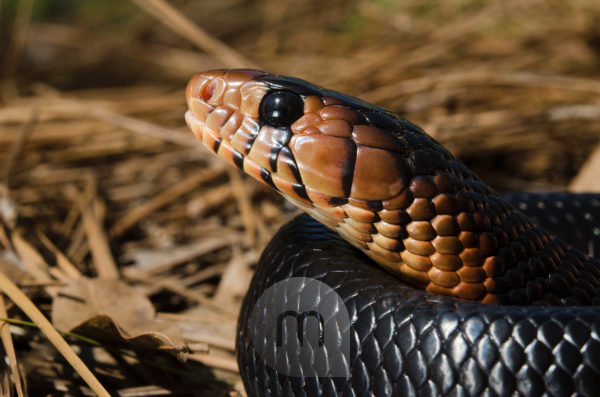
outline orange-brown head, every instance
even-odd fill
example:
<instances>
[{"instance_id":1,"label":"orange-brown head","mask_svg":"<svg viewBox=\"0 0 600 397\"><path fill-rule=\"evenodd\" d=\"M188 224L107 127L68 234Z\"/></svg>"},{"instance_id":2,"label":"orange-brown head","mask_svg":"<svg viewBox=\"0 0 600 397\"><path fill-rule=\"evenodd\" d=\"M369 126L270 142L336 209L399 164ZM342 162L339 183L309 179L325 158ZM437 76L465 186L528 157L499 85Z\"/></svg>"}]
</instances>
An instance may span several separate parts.
<instances>
[{"instance_id":1,"label":"orange-brown head","mask_svg":"<svg viewBox=\"0 0 600 397\"><path fill-rule=\"evenodd\" d=\"M386 111L353 98L329 91L300 80L252 70L218 70L199 74L192 79L187 88L187 96L190 109L186 116L189 125L198 137L213 151L261 181L276 188L291 198L308 205L314 203L329 206L350 200L377 201L394 199L408 184L408 172L399 155L406 149L386 131L373 125L379 123L395 129L398 125L398 119Z\"/></svg>"},{"instance_id":2,"label":"orange-brown head","mask_svg":"<svg viewBox=\"0 0 600 397\"><path fill-rule=\"evenodd\" d=\"M260 181L276 189L288 199L331 228L378 263L404 280L433 292L489 302L513 301L508 292L514 289L527 296L520 301L535 301L547 288L535 271L526 277L513 277L512 273L525 259L548 254L543 252L554 237L541 230L520 213L498 199L497 195L445 149L413 124L383 109L355 98L322 88L299 79L253 70L215 70L196 75L187 86L188 111L185 118L193 132L210 150ZM498 254L509 245L524 256Z\"/></svg>"},{"instance_id":3,"label":"orange-brown head","mask_svg":"<svg viewBox=\"0 0 600 397\"><path fill-rule=\"evenodd\" d=\"M434 173L446 167L445 160L451 160L452 156L417 127L385 110L355 98L324 89L299 79L252 70L215 70L196 75L187 86L188 111L185 119L195 135L212 151L260 181L275 188L291 201L334 230L379 263L411 282L424 286L430 283L428 272L432 267L429 258L433 253L431 242L433 230L429 223L436 215L432 199L442 191L453 191L448 175Z\"/></svg>"}]
</instances>

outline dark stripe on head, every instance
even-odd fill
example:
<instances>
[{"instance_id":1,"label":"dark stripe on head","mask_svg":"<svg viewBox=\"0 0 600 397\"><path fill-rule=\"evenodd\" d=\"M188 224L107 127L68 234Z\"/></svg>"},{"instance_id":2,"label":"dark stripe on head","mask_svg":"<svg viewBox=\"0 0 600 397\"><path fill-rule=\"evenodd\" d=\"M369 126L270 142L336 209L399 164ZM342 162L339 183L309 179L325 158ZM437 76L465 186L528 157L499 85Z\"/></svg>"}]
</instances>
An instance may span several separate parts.
<instances>
[{"instance_id":1,"label":"dark stripe on head","mask_svg":"<svg viewBox=\"0 0 600 397\"><path fill-rule=\"evenodd\" d=\"M269 164L273 172L277 172L277 161L279 153L282 149L282 146L277 145L277 146L273 145L268 155L267 155L269 160Z\"/></svg>"},{"instance_id":2,"label":"dark stripe on head","mask_svg":"<svg viewBox=\"0 0 600 397\"><path fill-rule=\"evenodd\" d=\"M291 150L287 145L280 150L281 155L285 158L285 162L287 166L288 166L294 177L297 182L302 182L301 176L299 171L297 165L296 161Z\"/></svg>"},{"instance_id":3,"label":"dark stripe on head","mask_svg":"<svg viewBox=\"0 0 600 397\"><path fill-rule=\"evenodd\" d=\"M328 204L332 205L333 206L337 206L346 204L348 201L349 200L345 197L339 197L329 196L327 199Z\"/></svg>"},{"instance_id":4,"label":"dark stripe on head","mask_svg":"<svg viewBox=\"0 0 600 397\"><path fill-rule=\"evenodd\" d=\"M251 150L257 135L252 135L244 147L245 152L245 156L249 154Z\"/></svg>"},{"instance_id":5,"label":"dark stripe on head","mask_svg":"<svg viewBox=\"0 0 600 397\"><path fill-rule=\"evenodd\" d=\"M233 152L233 160L235 165L241 170L243 170L244 157L241 153L234 149L233 148L232 154Z\"/></svg>"},{"instance_id":6,"label":"dark stripe on head","mask_svg":"<svg viewBox=\"0 0 600 397\"><path fill-rule=\"evenodd\" d=\"M344 166L343 164L343 169L347 171L342 175L342 188L345 195L349 198L352 187L354 176L354 171L356 160L357 150L356 145L351 143L355 148L352 152L350 149L348 157L346 160Z\"/></svg>"},{"instance_id":7,"label":"dark stripe on head","mask_svg":"<svg viewBox=\"0 0 600 397\"><path fill-rule=\"evenodd\" d=\"M297 195L303 199L312 202L308 196L306 191L304 185L303 185L292 183L292 188Z\"/></svg>"},{"instance_id":8,"label":"dark stripe on head","mask_svg":"<svg viewBox=\"0 0 600 397\"><path fill-rule=\"evenodd\" d=\"M278 190L276 186L274 185L270 172L264 168L261 168L261 177L264 182L276 190Z\"/></svg>"},{"instance_id":9,"label":"dark stripe on head","mask_svg":"<svg viewBox=\"0 0 600 397\"><path fill-rule=\"evenodd\" d=\"M221 143L221 139L215 139L213 143L213 149L214 153L217 153Z\"/></svg>"}]
</instances>

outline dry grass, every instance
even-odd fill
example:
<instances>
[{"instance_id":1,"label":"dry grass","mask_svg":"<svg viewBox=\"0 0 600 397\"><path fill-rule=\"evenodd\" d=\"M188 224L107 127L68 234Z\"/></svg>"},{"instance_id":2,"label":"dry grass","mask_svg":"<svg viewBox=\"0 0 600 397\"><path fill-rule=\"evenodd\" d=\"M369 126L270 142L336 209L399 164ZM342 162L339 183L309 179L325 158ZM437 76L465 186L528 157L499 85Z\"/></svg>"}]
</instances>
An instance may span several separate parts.
<instances>
[{"instance_id":1,"label":"dry grass","mask_svg":"<svg viewBox=\"0 0 600 397\"><path fill-rule=\"evenodd\" d=\"M295 75L378 103L401 114L425 128L498 189L599 189L600 127L600 4L596 1L536 0L491 2L469 0L388 2L298 1L291 7L279 0L174 1L90 2L65 2L67 8L58 10L51 2L23 0L15 4L2 2L0 84L0 271L19 287L48 318L66 302L94 291L109 294L113 291L98 280L114 280L114 290L130 293L137 298L117 300L113 305L84 298L83 305L114 320L137 308L147 308L147 324L169 324L155 334L143 327L95 336L99 346L72 335L65 337L103 386L115 395L243 395L234 355L235 320L258 255L277 228L295 213L275 194L225 166L194 141L184 124L184 87L193 72L218 67L256 66L279 73ZM42 335L43 330L14 321L0 330L8 365L3 363L0 385L3 395L90 394L81 365L70 366ZM27 321L7 283L0 286L9 296L0 307L0 316ZM74 288L85 276L94 279L85 289ZM73 330L93 332L98 321Z\"/></svg>"}]
</instances>

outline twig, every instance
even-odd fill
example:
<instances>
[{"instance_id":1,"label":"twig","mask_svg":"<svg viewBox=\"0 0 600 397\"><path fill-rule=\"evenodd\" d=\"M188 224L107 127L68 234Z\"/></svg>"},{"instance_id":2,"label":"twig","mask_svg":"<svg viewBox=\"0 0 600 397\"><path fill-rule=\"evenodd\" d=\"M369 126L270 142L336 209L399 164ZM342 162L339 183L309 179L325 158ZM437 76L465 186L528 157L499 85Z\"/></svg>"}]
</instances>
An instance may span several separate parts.
<instances>
[{"instance_id":1,"label":"twig","mask_svg":"<svg viewBox=\"0 0 600 397\"><path fill-rule=\"evenodd\" d=\"M156 18L176 33L209 53L213 54L224 62L226 66L236 68L258 68L253 62L247 59L234 50L203 30L174 8L163 0L130 0L134 3L148 13Z\"/></svg>"},{"instance_id":2,"label":"twig","mask_svg":"<svg viewBox=\"0 0 600 397\"><path fill-rule=\"evenodd\" d=\"M30 115L26 122L21 129L18 137L11 146L9 156L3 167L2 181L0 179L0 184L5 184L8 189L10 182L10 175L14 167L21 152L32 132L37 120L38 110L32 106Z\"/></svg>"},{"instance_id":3,"label":"twig","mask_svg":"<svg viewBox=\"0 0 600 397\"><path fill-rule=\"evenodd\" d=\"M0 271L0 287L13 302L34 322L69 363L95 393L99 396L111 397L107 391L62 337L59 333L37 308L29 298Z\"/></svg>"},{"instance_id":4,"label":"twig","mask_svg":"<svg viewBox=\"0 0 600 397\"><path fill-rule=\"evenodd\" d=\"M121 235L142 219L154 211L182 195L191 191L200 185L221 175L224 170L224 166L220 165L194 174L179 182L140 206L136 207L125 216L118 221L109 231L109 235L113 238L117 237Z\"/></svg>"},{"instance_id":5,"label":"twig","mask_svg":"<svg viewBox=\"0 0 600 397\"><path fill-rule=\"evenodd\" d=\"M4 349L9 362L10 371L19 397L24 397L23 386L21 380L21 375L18 370L17 359L10 331L7 323L0 325L0 333ZM4 318L8 317L2 295L0 295L0 317Z\"/></svg>"},{"instance_id":6,"label":"twig","mask_svg":"<svg viewBox=\"0 0 600 397\"><path fill-rule=\"evenodd\" d=\"M98 220L95 213L92 208L89 201L72 185L67 185L67 193L77 204L81 213L84 227L98 276L105 279L119 279L119 272L109 247L108 239L101 224ZM92 200L97 197L94 196Z\"/></svg>"}]
</instances>

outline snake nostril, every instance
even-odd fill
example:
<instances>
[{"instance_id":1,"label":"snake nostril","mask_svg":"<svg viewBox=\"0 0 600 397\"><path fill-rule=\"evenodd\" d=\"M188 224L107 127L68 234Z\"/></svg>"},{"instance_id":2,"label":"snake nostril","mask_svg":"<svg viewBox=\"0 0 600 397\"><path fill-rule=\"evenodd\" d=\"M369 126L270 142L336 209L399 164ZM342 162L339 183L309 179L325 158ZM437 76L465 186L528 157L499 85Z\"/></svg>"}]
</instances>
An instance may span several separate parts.
<instances>
[{"instance_id":1,"label":"snake nostril","mask_svg":"<svg viewBox=\"0 0 600 397\"><path fill-rule=\"evenodd\" d=\"M209 82L203 89L201 93L201 99L207 102L213 97L217 88L217 82L213 81Z\"/></svg>"}]
</instances>

